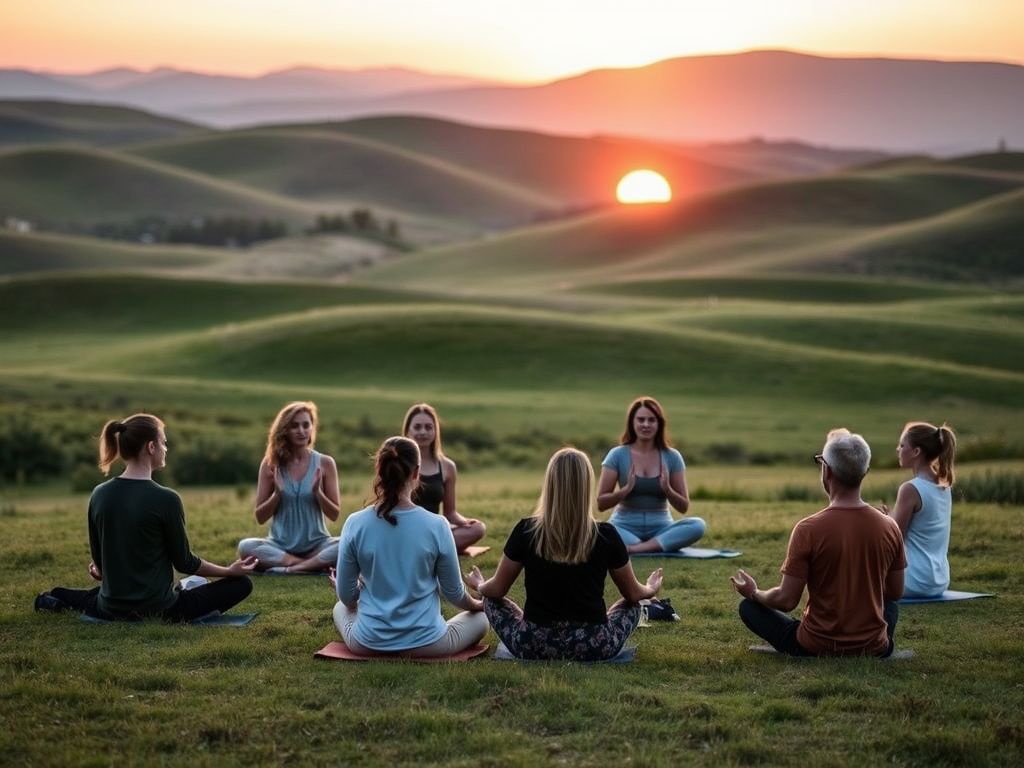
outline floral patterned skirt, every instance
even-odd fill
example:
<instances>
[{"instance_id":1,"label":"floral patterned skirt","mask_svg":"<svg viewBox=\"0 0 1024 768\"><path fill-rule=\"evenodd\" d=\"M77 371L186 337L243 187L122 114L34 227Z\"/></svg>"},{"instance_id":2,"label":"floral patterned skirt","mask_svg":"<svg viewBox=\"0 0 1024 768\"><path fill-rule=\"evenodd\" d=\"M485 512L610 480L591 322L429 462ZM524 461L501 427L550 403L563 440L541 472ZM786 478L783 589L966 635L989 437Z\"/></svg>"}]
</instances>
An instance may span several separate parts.
<instances>
[{"instance_id":1,"label":"floral patterned skirt","mask_svg":"<svg viewBox=\"0 0 1024 768\"><path fill-rule=\"evenodd\" d=\"M492 627L511 654L517 658L536 660L556 660L601 661L615 658L640 621L641 605L620 600L608 610L607 619L602 625L567 621L554 622L550 625L539 625L525 619L521 607L505 596L499 600L484 598L484 611Z\"/></svg>"}]
</instances>

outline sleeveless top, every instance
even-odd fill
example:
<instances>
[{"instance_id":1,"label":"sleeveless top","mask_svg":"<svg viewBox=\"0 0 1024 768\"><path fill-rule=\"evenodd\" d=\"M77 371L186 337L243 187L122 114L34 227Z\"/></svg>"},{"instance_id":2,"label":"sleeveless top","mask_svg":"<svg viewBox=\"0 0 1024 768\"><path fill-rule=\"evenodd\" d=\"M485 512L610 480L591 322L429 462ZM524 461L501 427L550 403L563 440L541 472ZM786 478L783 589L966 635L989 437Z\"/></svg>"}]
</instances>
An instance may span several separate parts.
<instances>
[{"instance_id":1,"label":"sleeveless top","mask_svg":"<svg viewBox=\"0 0 1024 768\"><path fill-rule=\"evenodd\" d=\"M290 553L299 554L310 551L330 537L323 514L320 508L313 490L313 477L321 462L321 453L312 450L306 473L298 482L294 481L286 470L282 470L284 486L276 512L272 518L269 538L273 544Z\"/></svg>"},{"instance_id":2,"label":"sleeveless top","mask_svg":"<svg viewBox=\"0 0 1024 768\"><path fill-rule=\"evenodd\" d=\"M669 512L667 498L661 486L659 477L645 477L637 476L632 491L616 506L616 511L625 512L633 511L656 512ZM627 483L630 468L632 464L630 445L618 445L610 450L602 462L602 466L610 468L617 473L620 487ZM666 448L661 451L661 459L670 474L685 470L685 463L677 448Z\"/></svg>"},{"instance_id":3,"label":"sleeveless top","mask_svg":"<svg viewBox=\"0 0 1024 768\"><path fill-rule=\"evenodd\" d=\"M440 507L444 497L444 479L442 465L438 461L439 471L431 475L420 475L420 483L413 496L413 502L436 514L440 514Z\"/></svg>"},{"instance_id":4,"label":"sleeveless top","mask_svg":"<svg viewBox=\"0 0 1024 768\"><path fill-rule=\"evenodd\" d=\"M911 518L905 537L905 542L908 565L905 574L905 591L908 595L929 596L939 594L948 589L950 581L949 563L947 558L951 525L951 489L922 478L916 477L909 481L921 496L921 507Z\"/></svg>"}]
</instances>

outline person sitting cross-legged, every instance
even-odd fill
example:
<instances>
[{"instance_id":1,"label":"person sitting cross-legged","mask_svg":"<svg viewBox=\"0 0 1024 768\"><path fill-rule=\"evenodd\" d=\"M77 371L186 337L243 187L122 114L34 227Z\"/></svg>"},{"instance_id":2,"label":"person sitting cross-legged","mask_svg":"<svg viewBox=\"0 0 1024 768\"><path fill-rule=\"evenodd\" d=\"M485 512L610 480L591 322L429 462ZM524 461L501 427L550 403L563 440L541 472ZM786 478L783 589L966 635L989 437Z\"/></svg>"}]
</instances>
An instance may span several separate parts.
<instances>
[{"instance_id":1,"label":"person sitting cross-legged","mask_svg":"<svg viewBox=\"0 0 1024 768\"><path fill-rule=\"evenodd\" d=\"M733 587L743 598L739 605L739 614L745 625L779 652L793 656L838 656L861 655L887 657L892 654L898 613L897 602L904 591L904 573L907 563L903 540L897 522L861 499L861 484L868 471L871 453L865 439L842 428L830 431L821 454L815 456L830 505L797 523L791 533L780 585L762 591L753 578L742 569L730 579ZM809 596L800 620L787 615L798 606L805 588Z\"/></svg>"}]
</instances>

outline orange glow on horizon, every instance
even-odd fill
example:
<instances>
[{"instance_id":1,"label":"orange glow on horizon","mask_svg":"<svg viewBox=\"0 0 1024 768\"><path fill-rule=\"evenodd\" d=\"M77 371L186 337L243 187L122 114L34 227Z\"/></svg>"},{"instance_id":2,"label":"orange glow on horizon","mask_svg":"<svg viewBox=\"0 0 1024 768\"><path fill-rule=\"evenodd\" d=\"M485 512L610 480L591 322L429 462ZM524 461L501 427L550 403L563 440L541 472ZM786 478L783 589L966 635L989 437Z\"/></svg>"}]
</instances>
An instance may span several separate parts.
<instances>
[{"instance_id":1,"label":"orange glow on horizon","mask_svg":"<svg viewBox=\"0 0 1024 768\"><path fill-rule=\"evenodd\" d=\"M539 82L608 67L634 67L673 57L764 49L783 49L829 56L876 56L994 61L1024 64L1024 4L1017 0L907 0L897 3L869 0L856 4L831 4L828 14L809 13L805 4L767 4L760 0L739 0L726 4L667 3L662 0L612 0L587 6L587 35L579 35L580 5L566 0L521 0L496 15L490 5L460 0L437 0L428 7L414 0L380 0L353 13L344 4L323 0L290 3L285 0L251 0L244 5L183 0L173 4L127 3L122 0L94 0L86 9L76 0L48 0L44 3L7 3L0 11L4 44L0 49L0 68L82 73L118 66L149 70L162 65L202 72L253 76L298 65L347 69L395 66L514 82Z\"/></svg>"},{"instance_id":2,"label":"orange glow on horizon","mask_svg":"<svg viewBox=\"0 0 1024 768\"><path fill-rule=\"evenodd\" d=\"M672 200L672 189L665 177L655 171L648 169L637 169L626 174L619 182L616 189L616 198L622 204L637 204L666 203Z\"/></svg>"}]
</instances>

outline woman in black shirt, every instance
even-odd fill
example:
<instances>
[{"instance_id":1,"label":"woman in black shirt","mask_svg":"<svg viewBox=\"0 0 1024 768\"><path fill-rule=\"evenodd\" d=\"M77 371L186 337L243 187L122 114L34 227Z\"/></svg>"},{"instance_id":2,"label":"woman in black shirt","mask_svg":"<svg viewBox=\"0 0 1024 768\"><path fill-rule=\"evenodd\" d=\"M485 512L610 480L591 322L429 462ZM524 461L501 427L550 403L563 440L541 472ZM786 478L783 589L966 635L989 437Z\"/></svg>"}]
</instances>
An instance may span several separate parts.
<instances>
[{"instance_id":1,"label":"woman in black shirt","mask_svg":"<svg viewBox=\"0 0 1024 768\"><path fill-rule=\"evenodd\" d=\"M588 455L574 448L563 448L554 454L548 464L544 486L533 516L520 521L510 535L494 576L486 580L476 566L466 576L466 583L484 598L484 609L493 629L514 657L529 659L607 660L617 655L640 619L640 600L653 598L661 588L663 577L661 568L654 571L643 584L637 580L623 541L613 526L594 519L595 475ZM521 571L525 571L526 602L523 610L506 596ZM604 600L605 575L610 575L622 597L606 611Z\"/></svg>"}]
</instances>

